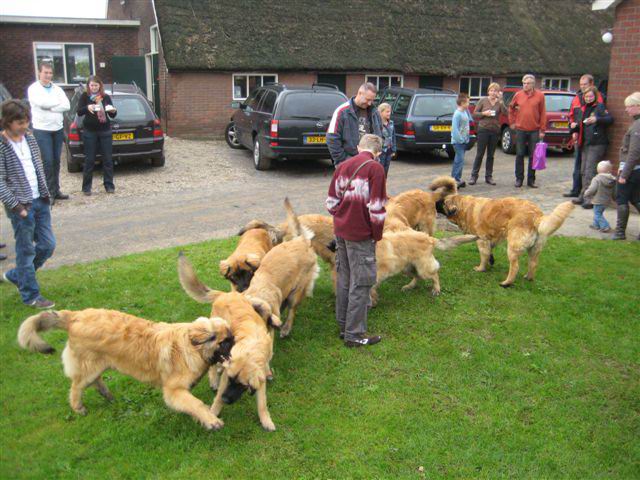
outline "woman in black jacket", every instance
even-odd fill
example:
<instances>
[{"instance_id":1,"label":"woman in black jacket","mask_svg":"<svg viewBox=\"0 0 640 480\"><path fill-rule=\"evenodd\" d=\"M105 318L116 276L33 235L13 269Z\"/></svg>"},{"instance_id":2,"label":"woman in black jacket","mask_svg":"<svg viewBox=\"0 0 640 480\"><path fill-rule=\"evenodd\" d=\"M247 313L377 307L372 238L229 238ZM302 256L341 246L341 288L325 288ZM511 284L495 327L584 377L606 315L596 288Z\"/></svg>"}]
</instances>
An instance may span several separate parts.
<instances>
[{"instance_id":1,"label":"woman in black jacket","mask_svg":"<svg viewBox=\"0 0 640 480\"><path fill-rule=\"evenodd\" d=\"M103 178L104 187L107 193L114 193L112 150L112 135L110 119L116 116L117 112L112 102L111 97L104 92L104 86L102 80L97 76L89 76L86 90L82 95L79 101L77 114L84 117L83 124L83 141L85 158L83 172L83 179L82 190L85 195L91 195L91 188L96 154L98 145L102 156Z\"/></svg>"},{"instance_id":2,"label":"woman in black jacket","mask_svg":"<svg viewBox=\"0 0 640 480\"><path fill-rule=\"evenodd\" d=\"M584 199L584 193L589 186L596 172L598 162L602 159L605 153L609 142L607 137L606 130L609 125L613 123L613 118L607 110L604 104L597 102L598 93L596 87L591 87L584 92L583 96L585 104L582 108L581 120L577 126L573 131L579 134L578 141L578 145L581 150L582 158L581 170L582 180L582 189L578 198L573 200L574 204L581 205L586 209L594 208L592 204Z\"/></svg>"}]
</instances>

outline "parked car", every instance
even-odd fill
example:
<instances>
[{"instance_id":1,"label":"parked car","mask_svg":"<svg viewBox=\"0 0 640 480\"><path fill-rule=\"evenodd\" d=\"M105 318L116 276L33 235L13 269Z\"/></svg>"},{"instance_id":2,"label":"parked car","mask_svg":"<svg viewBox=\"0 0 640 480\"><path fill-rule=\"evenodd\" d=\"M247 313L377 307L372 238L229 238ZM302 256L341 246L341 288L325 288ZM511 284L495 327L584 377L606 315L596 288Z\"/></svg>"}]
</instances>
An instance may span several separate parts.
<instances>
[{"instance_id":1,"label":"parked car","mask_svg":"<svg viewBox=\"0 0 640 480\"><path fill-rule=\"evenodd\" d=\"M333 85L315 84L310 87L290 87L283 84L271 84L255 89L233 115L226 129L225 137L228 145L232 148L245 148L252 150L255 168L259 170L269 170L274 159L309 158L326 158L330 156L326 143L326 132L332 116L336 108L348 98Z\"/></svg>"},{"instance_id":2,"label":"parked car","mask_svg":"<svg viewBox=\"0 0 640 480\"><path fill-rule=\"evenodd\" d=\"M391 118L395 126L398 151L415 152L430 152L436 150L445 150L451 160L456 156L451 141L451 129L452 117L457 107L456 100L458 95L455 91L436 88L424 88L416 89L397 87L387 87L380 93L380 103L385 102L390 104L392 109ZM475 123L471 122L470 134L471 132L470 148L474 147L476 140Z\"/></svg>"},{"instance_id":3,"label":"parked car","mask_svg":"<svg viewBox=\"0 0 640 480\"><path fill-rule=\"evenodd\" d=\"M111 96L113 103L117 110L117 116L111 120L113 143L113 157L114 165L135 161L150 160L153 167L161 167L165 165L164 146L164 135L161 124L144 92L134 84L104 84L105 92ZM77 111L79 100L86 87L80 84L75 90L70 102L70 110L64 114L64 130L67 158L67 167L69 172L77 172L82 171L84 160L84 152L82 138L82 129L83 117L77 116ZM97 161L102 157L98 153Z\"/></svg>"},{"instance_id":4,"label":"parked car","mask_svg":"<svg viewBox=\"0 0 640 480\"><path fill-rule=\"evenodd\" d=\"M568 152L573 150L573 142L569 127L569 114L571 102L575 95L573 92L561 90L541 90L545 96L545 104L547 115L547 125L545 133L545 142L552 147L556 147ZM509 122L508 115L500 115L501 131L501 145L502 149L505 153L514 154L516 149L515 144L515 133L509 126ZM522 87L512 87L508 86L503 89L503 100L507 108L515 93Z\"/></svg>"}]
</instances>

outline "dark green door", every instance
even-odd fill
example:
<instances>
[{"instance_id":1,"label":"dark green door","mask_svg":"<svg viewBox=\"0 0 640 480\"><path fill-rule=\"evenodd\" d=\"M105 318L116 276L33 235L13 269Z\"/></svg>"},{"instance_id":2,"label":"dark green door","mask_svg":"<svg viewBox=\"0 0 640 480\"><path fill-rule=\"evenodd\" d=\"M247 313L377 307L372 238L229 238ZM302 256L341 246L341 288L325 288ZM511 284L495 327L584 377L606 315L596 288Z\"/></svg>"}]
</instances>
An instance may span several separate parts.
<instances>
[{"instance_id":1,"label":"dark green door","mask_svg":"<svg viewBox=\"0 0 640 480\"><path fill-rule=\"evenodd\" d=\"M133 82L147 94L146 67L144 56L112 56L112 68L113 82L118 83L130 84Z\"/></svg>"},{"instance_id":2,"label":"dark green door","mask_svg":"<svg viewBox=\"0 0 640 480\"><path fill-rule=\"evenodd\" d=\"M320 74L320 72L317 76L317 83L326 83L336 85L340 91L346 94L346 74Z\"/></svg>"}]
</instances>

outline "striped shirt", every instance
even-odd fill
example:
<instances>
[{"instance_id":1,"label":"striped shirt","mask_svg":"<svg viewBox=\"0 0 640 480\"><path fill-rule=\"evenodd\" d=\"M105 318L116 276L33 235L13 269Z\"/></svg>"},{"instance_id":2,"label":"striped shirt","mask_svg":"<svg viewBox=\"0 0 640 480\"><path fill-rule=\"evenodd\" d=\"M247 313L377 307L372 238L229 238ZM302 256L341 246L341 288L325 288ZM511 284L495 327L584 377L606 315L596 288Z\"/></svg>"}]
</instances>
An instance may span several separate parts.
<instances>
[{"instance_id":1,"label":"striped shirt","mask_svg":"<svg viewBox=\"0 0 640 480\"><path fill-rule=\"evenodd\" d=\"M0 135L0 199L7 209L13 209L17 211L32 203L34 194L22 164L12 145L4 135ZM47 189L44 171L38 146L36 141L32 134L26 132L25 136L29 149L31 153L31 157L37 179L38 190L42 198L49 198L49 193ZM22 206L22 208L15 208Z\"/></svg>"}]
</instances>

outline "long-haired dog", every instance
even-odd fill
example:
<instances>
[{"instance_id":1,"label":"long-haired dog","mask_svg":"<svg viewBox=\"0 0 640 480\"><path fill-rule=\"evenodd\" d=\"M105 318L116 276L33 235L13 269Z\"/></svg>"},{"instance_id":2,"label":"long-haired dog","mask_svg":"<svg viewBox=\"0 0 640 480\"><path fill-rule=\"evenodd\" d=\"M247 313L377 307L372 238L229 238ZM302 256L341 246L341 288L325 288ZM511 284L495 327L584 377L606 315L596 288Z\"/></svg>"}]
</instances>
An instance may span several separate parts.
<instances>
[{"instance_id":1,"label":"long-haired dog","mask_svg":"<svg viewBox=\"0 0 640 480\"><path fill-rule=\"evenodd\" d=\"M39 336L39 332L51 329L62 329L68 331L68 341L62 355L65 373L72 381L69 398L72 409L81 414L87 413L82 401L83 390L93 385L103 397L109 400L113 398L100 376L106 369L115 369L140 381L152 384L162 389L165 402L170 408L190 415L209 430L218 430L224 423L201 401L192 395L190 391L211 365L228 359L234 341L228 322L220 318L200 318L190 323L156 323L121 312L101 309L88 309L79 311L49 311L27 318L19 328L18 341L21 348L50 354L55 350Z\"/></svg>"},{"instance_id":2,"label":"long-haired dog","mask_svg":"<svg viewBox=\"0 0 640 480\"><path fill-rule=\"evenodd\" d=\"M377 305L378 297L377 289L382 282L390 277L403 272L413 277L410 283L402 287L403 292L416 287L418 279L429 279L433 281L432 295L438 296L441 290L439 278L440 265L434 256L434 249L447 250L454 248L459 245L477 240L475 235L463 235L442 239L437 239L423 232L406 229L401 231L384 233L381 240L376 243L376 282L370 293L373 306Z\"/></svg>"},{"instance_id":3,"label":"long-haired dog","mask_svg":"<svg viewBox=\"0 0 640 480\"><path fill-rule=\"evenodd\" d=\"M562 226L574 207L571 202L564 202L558 205L550 215L544 215L540 208L530 201L512 197L494 199L464 195L453 194L444 197L437 205L437 210L467 233L479 236L477 243L480 255L480 263L474 270L479 271L486 271L489 264L493 264L492 248L503 240L507 240L507 252L510 266L507 278L499 284L504 287L509 287L514 283L519 269L519 257L526 251L529 257L528 271L524 277L528 280L534 280L540 254L549 236ZM439 188L435 181L431 188Z\"/></svg>"},{"instance_id":4,"label":"long-haired dog","mask_svg":"<svg viewBox=\"0 0 640 480\"><path fill-rule=\"evenodd\" d=\"M178 270L181 285L188 295L200 303L212 303L211 315L223 318L229 322L235 341L228 360L222 363L222 376L218 385L218 373L214 366L209 371L209 378L212 388L218 390L211 409L212 413L217 416L221 411L223 403L231 404L238 400L244 391L249 390L252 394L257 392L257 408L260 421L265 430L272 431L276 429L267 407L266 383L271 374L269 363L273 354L273 336L269 329L281 327L280 319L271 312L268 306L261 301L253 301L244 295L237 292L227 293L210 289L198 279L191 265L184 255L179 255Z\"/></svg>"},{"instance_id":5,"label":"long-haired dog","mask_svg":"<svg viewBox=\"0 0 640 480\"><path fill-rule=\"evenodd\" d=\"M227 259L221 260L219 264L220 274L230 281L232 290L242 292L247 288L264 255L279 241L270 231L262 228L244 228L237 234L241 236L238 244L235 250Z\"/></svg>"},{"instance_id":6,"label":"long-haired dog","mask_svg":"<svg viewBox=\"0 0 640 480\"><path fill-rule=\"evenodd\" d=\"M399 194L390 198L386 206L386 215L384 227L384 232L395 232L410 228L427 233L432 236L435 232L436 208L436 203L442 200L445 196L457 193L457 183L450 177L439 177L431 185L437 185L433 192L428 192L418 189L413 189Z\"/></svg>"}]
</instances>

